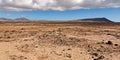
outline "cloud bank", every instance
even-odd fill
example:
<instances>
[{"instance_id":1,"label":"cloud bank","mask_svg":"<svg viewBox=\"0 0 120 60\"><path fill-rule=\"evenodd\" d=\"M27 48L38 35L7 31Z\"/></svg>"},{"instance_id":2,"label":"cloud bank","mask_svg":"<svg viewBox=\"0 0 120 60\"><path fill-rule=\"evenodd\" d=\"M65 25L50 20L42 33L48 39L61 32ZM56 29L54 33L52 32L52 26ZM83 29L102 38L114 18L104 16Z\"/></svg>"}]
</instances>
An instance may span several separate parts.
<instances>
[{"instance_id":1,"label":"cloud bank","mask_svg":"<svg viewBox=\"0 0 120 60\"><path fill-rule=\"evenodd\" d=\"M31 10L64 10L75 9L79 9L94 8L107 8L112 7L113 8L120 7L120 0L0 0L0 10L11 10L16 11Z\"/></svg>"}]
</instances>

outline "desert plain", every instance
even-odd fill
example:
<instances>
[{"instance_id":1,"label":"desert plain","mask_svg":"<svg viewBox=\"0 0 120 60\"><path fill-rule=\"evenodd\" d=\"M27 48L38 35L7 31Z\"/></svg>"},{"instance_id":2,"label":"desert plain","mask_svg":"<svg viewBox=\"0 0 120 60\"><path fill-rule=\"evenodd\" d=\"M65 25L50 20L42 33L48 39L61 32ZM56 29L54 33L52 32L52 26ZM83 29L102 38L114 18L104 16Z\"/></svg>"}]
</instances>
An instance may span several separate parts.
<instances>
[{"instance_id":1,"label":"desert plain","mask_svg":"<svg viewBox=\"0 0 120 60\"><path fill-rule=\"evenodd\" d=\"M31 22L0 22L0 60L120 60L120 23L93 23L75 22L44 22L35 21Z\"/></svg>"}]
</instances>

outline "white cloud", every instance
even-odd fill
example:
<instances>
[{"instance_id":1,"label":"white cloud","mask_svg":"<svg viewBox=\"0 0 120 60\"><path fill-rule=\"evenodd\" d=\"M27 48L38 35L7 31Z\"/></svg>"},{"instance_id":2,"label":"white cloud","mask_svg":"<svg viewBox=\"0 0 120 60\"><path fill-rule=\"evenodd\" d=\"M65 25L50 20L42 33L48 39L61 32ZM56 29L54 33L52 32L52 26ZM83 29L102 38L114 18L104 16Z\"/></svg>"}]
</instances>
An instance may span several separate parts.
<instances>
[{"instance_id":1,"label":"white cloud","mask_svg":"<svg viewBox=\"0 0 120 60\"><path fill-rule=\"evenodd\" d=\"M0 0L0 10L13 10L17 11L26 10L63 10L72 9L76 9L91 8L99 8L114 7L112 8L116 7L120 7L120 0Z\"/></svg>"}]
</instances>

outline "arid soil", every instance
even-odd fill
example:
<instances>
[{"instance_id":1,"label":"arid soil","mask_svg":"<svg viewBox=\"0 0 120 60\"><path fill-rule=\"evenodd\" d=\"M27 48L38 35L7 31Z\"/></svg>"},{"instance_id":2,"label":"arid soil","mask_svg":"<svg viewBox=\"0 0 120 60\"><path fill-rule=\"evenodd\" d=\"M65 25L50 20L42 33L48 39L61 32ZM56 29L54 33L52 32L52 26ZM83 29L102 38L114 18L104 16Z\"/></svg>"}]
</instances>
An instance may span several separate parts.
<instances>
[{"instance_id":1,"label":"arid soil","mask_svg":"<svg viewBox=\"0 0 120 60\"><path fill-rule=\"evenodd\" d=\"M98 24L90 23L92 24L86 23L81 25L81 23L69 24L52 24L43 24L39 23L39 24L35 22L31 23L21 23L23 22L18 23L14 23L8 22L10 23L0 23L0 60L120 60L120 25L113 25L105 23L105 24L100 23Z\"/></svg>"}]
</instances>

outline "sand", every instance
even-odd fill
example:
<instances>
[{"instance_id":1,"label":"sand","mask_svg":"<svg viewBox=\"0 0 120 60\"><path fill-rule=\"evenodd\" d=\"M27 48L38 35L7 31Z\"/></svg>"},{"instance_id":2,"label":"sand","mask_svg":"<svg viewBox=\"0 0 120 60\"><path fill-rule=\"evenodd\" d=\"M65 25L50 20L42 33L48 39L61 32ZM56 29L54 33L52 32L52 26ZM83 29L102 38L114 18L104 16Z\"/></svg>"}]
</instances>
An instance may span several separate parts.
<instances>
[{"instance_id":1,"label":"sand","mask_svg":"<svg viewBox=\"0 0 120 60\"><path fill-rule=\"evenodd\" d=\"M89 25L90 24L86 25L64 24L35 24L35 21L32 25L32 23L3 23L5 24L0 23L0 60L119 60L120 58L120 26L118 25L110 25L106 23L106 25L95 25L97 24Z\"/></svg>"}]
</instances>

